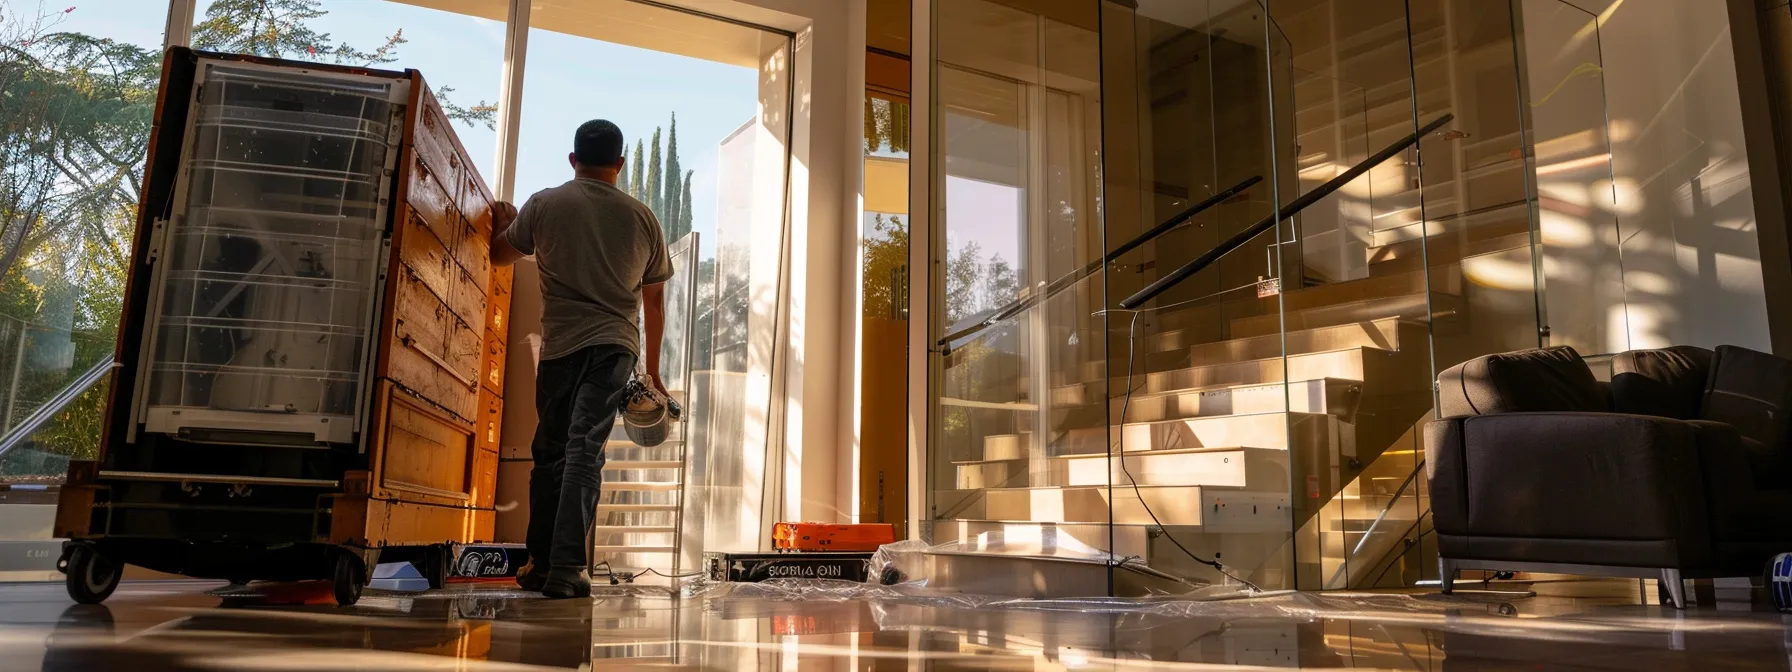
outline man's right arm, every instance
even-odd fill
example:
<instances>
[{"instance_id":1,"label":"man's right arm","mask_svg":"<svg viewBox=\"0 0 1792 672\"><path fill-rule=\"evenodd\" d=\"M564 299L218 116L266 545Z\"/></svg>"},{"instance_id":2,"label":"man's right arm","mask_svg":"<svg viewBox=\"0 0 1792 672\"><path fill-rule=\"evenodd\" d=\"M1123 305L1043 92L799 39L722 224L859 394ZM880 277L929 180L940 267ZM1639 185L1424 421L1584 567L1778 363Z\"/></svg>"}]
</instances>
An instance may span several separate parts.
<instances>
[{"instance_id":1,"label":"man's right arm","mask_svg":"<svg viewBox=\"0 0 1792 672\"><path fill-rule=\"evenodd\" d=\"M493 222L490 248L492 263L499 266L508 266L528 255L517 249L510 240L509 231L518 219L518 212L515 206L508 202L499 201L492 206L492 216Z\"/></svg>"}]
</instances>

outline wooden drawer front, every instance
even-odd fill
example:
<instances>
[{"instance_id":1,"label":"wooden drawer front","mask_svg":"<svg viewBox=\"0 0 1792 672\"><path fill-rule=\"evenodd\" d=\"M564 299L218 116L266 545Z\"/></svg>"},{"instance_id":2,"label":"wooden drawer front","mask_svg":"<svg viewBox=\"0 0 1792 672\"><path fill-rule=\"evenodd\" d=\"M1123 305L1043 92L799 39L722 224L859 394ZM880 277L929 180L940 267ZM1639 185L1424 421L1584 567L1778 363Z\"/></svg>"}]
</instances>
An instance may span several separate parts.
<instances>
[{"instance_id":1,"label":"wooden drawer front","mask_svg":"<svg viewBox=\"0 0 1792 672\"><path fill-rule=\"evenodd\" d=\"M469 167L462 171L457 193L457 202L465 217L476 229L489 235L491 228L490 210L492 205L492 200L477 172Z\"/></svg>"},{"instance_id":2,"label":"wooden drawer front","mask_svg":"<svg viewBox=\"0 0 1792 672\"><path fill-rule=\"evenodd\" d=\"M415 210L409 210L406 225L398 228L399 261L414 273L430 291L439 298L451 297L455 287L458 271L448 255L446 248Z\"/></svg>"},{"instance_id":3,"label":"wooden drawer front","mask_svg":"<svg viewBox=\"0 0 1792 672\"><path fill-rule=\"evenodd\" d=\"M513 271L511 266L500 266L494 268L488 301L486 325L500 340L508 342L509 311L512 301L512 283Z\"/></svg>"},{"instance_id":4,"label":"wooden drawer front","mask_svg":"<svg viewBox=\"0 0 1792 672\"><path fill-rule=\"evenodd\" d=\"M485 335L483 364L481 368L481 384L493 394L502 397L504 393L504 378L507 353L507 345L504 340L495 333L488 330Z\"/></svg>"},{"instance_id":5,"label":"wooden drawer front","mask_svg":"<svg viewBox=\"0 0 1792 672\"><path fill-rule=\"evenodd\" d=\"M476 441L481 449L496 453L500 450L501 429L503 406L503 399L489 390L482 390L480 396L481 416L476 427Z\"/></svg>"},{"instance_id":6,"label":"wooden drawer front","mask_svg":"<svg viewBox=\"0 0 1792 672\"><path fill-rule=\"evenodd\" d=\"M467 324L480 328L487 311L487 297L483 289L465 272L457 268L453 271L458 274L454 284L453 295L449 298L451 311Z\"/></svg>"},{"instance_id":7,"label":"wooden drawer front","mask_svg":"<svg viewBox=\"0 0 1792 672\"><path fill-rule=\"evenodd\" d=\"M387 387L378 459L381 469L378 486L388 495L402 500L470 504L473 497L472 463L476 449L472 428L433 408L429 403L395 388Z\"/></svg>"},{"instance_id":8,"label":"wooden drawer front","mask_svg":"<svg viewBox=\"0 0 1792 672\"><path fill-rule=\"evenodd\" d=\"M445 186L453 183L444 181L445 176L437 174L422 157L422 152L415 152L411 166L407 199L407 203L424 221L446 247L452 249L458 242L458 236L461 230L460 221L452 196Z\"/></svg>"},{"instance_id":9,"label":"wooden drawer front","mask_svg":"<svg viewBox=\"0 0 1792 672\"><path fill-rule=\"evenodd\" d=\"M491 278L490 243L491 235L489 225L483 229L474 226L471 222L463 220L462 234L455 256L461 267L474 279L480 293L485 294L489 292Z\"/></svg>"},{"instance_id":10,"label":"wooden drawer front","mask_svg":"<svg viewBox=\"0 0 1792 672\"><path fill-rule=\"evenodd\" d=\"M436 171L446 192L452 197L458 197L462 168L452 133L452 128L431 92L425 91L417 125L412 140L417 153Z\"/></svg>"},{"instance_id":11,"label":"wooden drawer front","mask_svg":"<svg viewBox=\"0 0 1792 672\"><path fill-rule=\"evenodd\" d=\"M458 323L444 305L430 293L416 277L401 266L396 304L393 342L387 345L389 354L384 375L423 398L445 408L470 423L475 416L477 380L482 352L481 343L469 343L465 333L472 329ZM467 353L456 356L457 349Z\"/></svg>"},{"instance_id":12,"label":"wooden drawer front","mask_svg":"<svg viewBox=\"0 0 1792 672\"><path fill-rule=\"evenodd\" d=\"M430 290L417 272L401 265L397 270L397 285L394 300L394 326L392 347L413 349L437 358L445 357L446 352L448 325L451 317L445 306Z\"/></svg>"},{"instance_id":13,"label":"wooden drawer front","mask_svg":"<svg viewBox=\"0 0 1792 672\"><path fill-rule=\"evenodd\" d=\"M470 473L472 502L475 507L488 508L493 507L497 486L497 474L499 457L496 452L484 450L474 450L472 468Z\"/></svg>"},{"instance_id":14,"label":"wooden drawer front","mask_svg":"<svg viewBox=\"0 0 1792 672\"><path fill-rule=\"evenodd\" d=\"M475 392L475 380L480 377L484 349L480 332L464 323L453 321L448 335L447 346L447 360L450 370L456 377L466 381L465 391L470 394Z\"/></svg>"}]
</instances>

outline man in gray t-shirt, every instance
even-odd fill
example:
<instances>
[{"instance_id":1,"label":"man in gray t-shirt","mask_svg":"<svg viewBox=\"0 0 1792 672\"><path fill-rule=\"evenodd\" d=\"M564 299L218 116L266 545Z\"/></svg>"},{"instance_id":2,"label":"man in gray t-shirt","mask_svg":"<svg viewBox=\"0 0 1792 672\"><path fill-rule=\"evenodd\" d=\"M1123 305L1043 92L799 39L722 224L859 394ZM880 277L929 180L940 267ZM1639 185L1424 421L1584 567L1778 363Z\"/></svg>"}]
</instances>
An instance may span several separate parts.
<instances>
[{"instance_id":1,"label":"man in gray t-shirt","mask_svg":"<svg viewBox=\"0 0 1792 672\"><path fill-rule=\"evenodd\" d=\"M532 445L531 516L526 539L531 561L518 578L519 584L552 597L589 596L585 541L593 523L606 442L623 399L623 391L645 349L645 371L663 395L659 363L663 324L663 285L673 274L659 222L649 208L614 185L624 164L622 132L610 121L593 120L578 127L569 159L575 179L532 195L518 214L508 203L494 207L493 262L504 266L534 254L540 274L543 300L541 357L537 373L536 409L538 425ZM637 313L644 313L645 344L643 340Z\"/></svg>"}]
</instances>

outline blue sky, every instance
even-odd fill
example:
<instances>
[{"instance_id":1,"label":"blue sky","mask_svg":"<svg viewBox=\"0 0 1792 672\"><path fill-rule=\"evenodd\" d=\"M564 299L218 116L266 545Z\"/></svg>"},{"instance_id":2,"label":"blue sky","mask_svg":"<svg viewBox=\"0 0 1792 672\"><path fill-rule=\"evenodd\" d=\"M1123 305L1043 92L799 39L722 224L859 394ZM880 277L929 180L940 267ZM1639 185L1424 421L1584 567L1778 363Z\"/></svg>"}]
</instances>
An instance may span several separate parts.
<instances>
[{"instance_id":1,"label":"blue sky","mask_svg":"<svg viewBox=\"0 0 1792 672\"><path fill-rule=\"evenodd\" d=\"M756 72L751 69L602 42L532 28L525 78L516 193L519 203L532 193L571 178L565 159L573 129L586 120L606 117L623 128L631 152L637 138L650 139L655 126L667 126L672 113L678 114L681 161L685 169L693 171L694 228L706 235L706 249L714 249L716 144L758 112ZM450 98L461 105L497 101L503 68L504 27L502 23L381 0L323 0L320 7L329 13L313 21L313 29L364 50L371 50L401 28L407 43L398 48L398 60L385 67L419 69L433 88L453 87ZM76 31L156 48L161 44L167 4L151 0L2 0L7 16L40 12L59 15L58 30ZM456 124L461 140L489 183L495 176L495 132L483 127ZM199 0L197 18L202 21L211 0Z\"/></svg>"}]
</instances>

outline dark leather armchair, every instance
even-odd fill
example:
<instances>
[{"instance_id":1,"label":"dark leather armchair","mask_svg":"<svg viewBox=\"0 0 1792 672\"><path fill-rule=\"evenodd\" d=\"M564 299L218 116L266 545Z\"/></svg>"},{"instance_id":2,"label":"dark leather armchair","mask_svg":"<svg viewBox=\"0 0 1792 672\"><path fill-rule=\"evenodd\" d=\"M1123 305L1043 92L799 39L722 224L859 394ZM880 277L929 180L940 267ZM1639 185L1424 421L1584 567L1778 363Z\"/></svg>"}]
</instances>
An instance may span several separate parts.
<instances>
[{"instance_id":1,"label":"dark leather armchair","mask_svg":"<svg viewBox=\"0 0 1792 672\"><path fill-rule=\"evenodd\" d=\"M1685 607L1682 579L1756 576L1774 554L1792 549L1792 471L1787 442L1792 436L1792 361L1728 345L1713 351L1679 345L1670 349L1627 352L1614 358L1611 384L1600 383L1573 348L1561 347L1481 357L1450 369L1439 376L1440 420L1427 424L1427 465L1444 592L1450 593L1457 569L1484 569L1661 578L1676 606Z\"/></svg>"}]
</instances>

